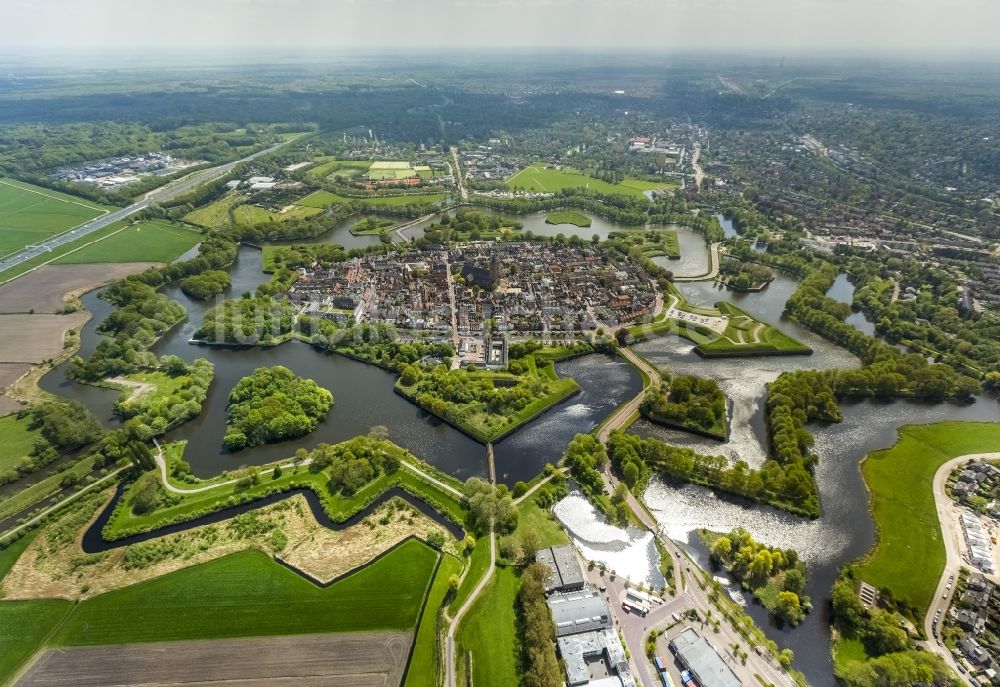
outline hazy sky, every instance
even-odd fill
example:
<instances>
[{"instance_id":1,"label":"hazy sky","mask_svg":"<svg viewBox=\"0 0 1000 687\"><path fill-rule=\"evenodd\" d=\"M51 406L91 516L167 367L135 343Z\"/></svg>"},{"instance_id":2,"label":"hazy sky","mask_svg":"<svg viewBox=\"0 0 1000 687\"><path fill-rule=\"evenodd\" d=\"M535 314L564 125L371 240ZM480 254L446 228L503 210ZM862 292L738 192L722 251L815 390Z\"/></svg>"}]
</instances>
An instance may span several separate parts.
<instances>
[{"instance_id":1,"label":"hazy sky","mask_svg":"<svg viewBox=\"0 0 1000 687\"><path fill-rule=\"evenodd\" d=\"M290 47L342 49L367 48L502 47L564 47L608 49L733 50L867 52L894 51L969 54L999 51L1000 0L2 0L1 44L8 49L33 47L44 51L100 46L169 48Z\"/></svg>"}]
</instances>

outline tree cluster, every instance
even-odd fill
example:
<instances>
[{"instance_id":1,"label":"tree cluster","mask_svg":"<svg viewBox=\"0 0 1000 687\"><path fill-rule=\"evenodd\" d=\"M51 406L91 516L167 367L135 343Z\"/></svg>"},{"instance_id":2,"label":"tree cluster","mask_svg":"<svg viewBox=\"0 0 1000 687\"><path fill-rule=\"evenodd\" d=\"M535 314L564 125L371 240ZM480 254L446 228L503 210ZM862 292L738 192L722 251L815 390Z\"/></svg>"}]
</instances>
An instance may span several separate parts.
<instances>
[{"instance_id":1,"label":"tree cluster","mask_svg":"<svg viewBox=\"0 0 1000 687\"><path fill-rule=\"evenodd\" d=\"M239 382L230 393L227 414L227 430L223 441L227 450L236 451L251 446L294 438L311 432L328 413L333 403L332 394L312 380L299 377L287 368L279 366L268 368L259 368Z\"/></svg>"},{"instance_id":2,"label":"tree cluster","mask_svg":"<svg viewBox=\"0 0 1000 687\"><path fill-rule=\"evenodd\" d=\"M277 338L292 332L294 323L295 308L287 299L268 296L254 296L246 295L242 298L227 300L206 312L201 325L194 335L195 339L212 342L246 345L270 344Z\"/></svg>"},{"instance_id":3,"label":"tree cluster","mask_svg":"<svg viewBox=\"0 0 1000 687\"><path fill-rule=\"evenodd\" d=\"M558 687L563 684L563 674L555 650L555 628L545 597L545 581L549 571L547 567L539 563L531 563L523 571L521 577L521 585L517 595L519 634L522 658L521 684L527 687Z\"/></svg>"},{"instance_id":4,"label":"tree cluster","mask_svg":"<svg viewBox=\"0 0 1000 687\"><path fill-rule=\"evenodd\" d=\"M232 283L228 272L220 270L209 270L184 278L181 282L181 288L184 293L195 300L205 300L224 291Z\"/></svg>"},{"instance_id":5,"label":"tree cluster","mask_svg":"<svg viewBox=\"0 0 1000 687\"><path fill-rule=\"evenodd\" d=\"M655 422L689 428L725 437L725 425L727 417L726 397L714 380L693 375L683 375L670 378L664 378L659 389L649 389L640 408L643 415Z\"/></svg>"},{"instance_id":6,"label":"tree cluster","mask_svg":"<svg viewBox=\"0 0 1000 687\"><path fill-rule=\"evenodd\" d=\"M356 441L334 445L320 443L311 454L312 460L309 469L314 472L326 470L330 477L328 485L331 492L351 495L380 475L393 473L399 468L401 459L387 448L388 442L380 441L359 437Z\"/></svg>"},{"instance_id":7,"label":"tree cluster","mask_svg":"<svg viewBox=\"0 0 1000 687\"><path fill-rule=\"evenodd\" d=\"M505 485L494 486L479 478L473 477L467 480L464 486L465 504L468 509L468 524L471 530L480 535L489 532L491 522L497 533L512 533L517 525L518 513L513 503L513 498Z\"/></svg>"}]
</instances>

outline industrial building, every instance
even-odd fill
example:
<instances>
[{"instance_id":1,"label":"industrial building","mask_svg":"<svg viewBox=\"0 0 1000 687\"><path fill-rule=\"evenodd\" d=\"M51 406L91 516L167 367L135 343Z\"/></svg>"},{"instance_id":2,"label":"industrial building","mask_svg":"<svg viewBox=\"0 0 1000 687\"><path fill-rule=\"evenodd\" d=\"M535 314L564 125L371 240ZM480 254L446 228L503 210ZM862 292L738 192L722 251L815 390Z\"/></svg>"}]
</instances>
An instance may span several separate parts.
<instances>
[{"instance_id":1,"label":"industrial building","mask_svg":"<svg viewBox=\"0 0 1000 687\"><path fill-rule=\"evenodd\" d=\"M550 595L547 600L556 628L557 645L566 668L566 684L572 687L584 685L591 687L635 687L635 682L630 673L627 657L614 625L609 608L598 590L589 584L573 591L557 592ZM548 555L553 558L551 548Z\"/></svg>"},{"instance_id":2,"label":"industrial building","mask_svg":"<svg viewBox=\"0 0 1000 687\"><path fill-rule=\"evenodd\" d=\"M546 594L558 591L580 590L584 585L584 575L572 546L568 545L562 545L539 550L536 555L536 561L547 566L551 571L546 580L545 590Z\"/></svg>"},{"instance_id":3,"label":"industrial building","mask_svg":"<svg viewBox=\"0 0 1000 687\"><path fill-rule=\"evenodd\" d=\"M707 639L699 635L694 629L689 627L682 632L669 643L670 648L684 668L692 673L698 685L702 687L742 687L742 683Z\"/></svg>"}]
</instances>

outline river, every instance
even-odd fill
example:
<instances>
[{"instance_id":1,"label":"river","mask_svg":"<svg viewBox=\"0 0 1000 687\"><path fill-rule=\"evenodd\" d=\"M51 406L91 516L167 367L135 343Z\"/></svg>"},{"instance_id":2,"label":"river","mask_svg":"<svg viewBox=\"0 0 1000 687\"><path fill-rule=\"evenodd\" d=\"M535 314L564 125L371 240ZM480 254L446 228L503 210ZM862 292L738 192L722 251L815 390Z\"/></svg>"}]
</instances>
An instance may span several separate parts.
<instances>
[{"instance_id":1,"label":"river","mask_svg":"<svg viewBox=\"0 0 1000 687\"><path fill-rule=\"evenodd\" d=\"M675 486L654 478L643 497L667 535L685 545L704 566L708 558L695 533L701 527L724 532L741 525L755 537L771 545L797 549L808 566L810 581L806 593L810 595L816 610L794 630L781 630L770 622L766 609L752 604L747 610L780 646L793 649L796 668L803 671L812 685L822 687L835 685L829 653L828 595L840 567L866 552L874 544L874 527L868 511L866 492L857 466L867 452L894 444L898 426L947 420L1000 421L1000 409L994 400L982 400L967 406L944 404L930 405L907 401L881 403L870 401L842 404L844 422L825 426L810 425L816 440L814 451L821 457L815 474L821 495L822 516L815 520L802 519L759 504L721 497L704 488L689 485ZM706 360L694 354L690 342L670 336L638 344L635 349L657 364L677 374L697 374L715 379L731 401L731 433L728 442L718 442L667 429L640 419L630 431L711 454L720 454L759 466L767 456L765 416L766 385L785 370L858 367L861 362L849 352L781 317L784 303L797 285L794 280L780 273L763 293L724 293L714 285L702 282L679 285L683 293L695 304L708 305L723 297L808 344L815 351L810 357L776 357ZM842 280L835 294L850 301Z\"/></svg>"},{"instance_id":2,"label":"river","mask_svg":"<svg viewBox=\"0 0 1000 687\"><path fill-rule=\"evenodd\" d=\"M287 458L299 447L310 448L321 442L337 442L368 431L374 425L388 426L390 438L423 459L458 478L487 475L486 448L392 392L393 375L373 366L317 351L295 340L273 348L224 349L189 345L188 341L213 303L189 300L176 285L162 291L186 307L189 318L162 337L152 349L159 355L175 354L189 361L201 356L216 364L216 375L200 416L168 434L167 440L188 440L185 456L197 476L209 477L230 469ZM950 419L995 420L1000 418L996 402L980 401L970 406L860 403L844 405L845 422L827 427L812 427L820 460L816 473L822 498L823 516L811 522L766 507L723 499L704 489L652 481L644 497L665 530L701 557L704 553L692 535L701 526L724 531L741 524L766 543L797 548L810 568L809 591L817 610L798 628L789 632L772 627L759 607L749 609L774 640L796 652L796 664L814 685L833 685L825 602L837 569L872 546L874 533L857 464L867 451L893 444L898 425ZM759 466L767 456L763 409L767 383L786 370L805 368L847 368L861 365L853 355L783 318L783 307L798 282L780 273L763 292L735 294L706 281L677 285L692 303L707 305L726 299L811 346L814 355L710 360L697 357L690 342L670 336L637 344L636 349L650 360L678 374L692 373L715 378L731 401L731 435L727 442L715 442L639 421L632 431ZM558 374L574 377L582 391L494 446L498 480L508 484L535 476L547 462L556 462L573 434L588 431L642 388L639 376L622 360L601 355L590 355L556 364ZM330 389L336 401L332 412L316 431L298 440L260 446L230 455L221 446L228 393L237 381L257 367L282 364ZM42 378L41 388L85 402L105 423L114 424L111 408L119 392L68 382L63 364ZM708 252L702 235L678 226L681 259L660 262L679 275L696 275L708 271ZM242 245L230 272L233 284L222 297L235 298L266 280L259 250ZM629 229L595 218L591 228L545 225L543 212L518 217L506 214L537 234L606 238L611 231ZM101 338L94 330L113 308L91 292L81 299L94 316L82 330L82 354L90 354ZM348 230L359 218L344 221L316 241L352 247L374 244L379 237L353 237ZM844 278L830 293L848 303L854 289Z\"/></svg>"}]
</instances>

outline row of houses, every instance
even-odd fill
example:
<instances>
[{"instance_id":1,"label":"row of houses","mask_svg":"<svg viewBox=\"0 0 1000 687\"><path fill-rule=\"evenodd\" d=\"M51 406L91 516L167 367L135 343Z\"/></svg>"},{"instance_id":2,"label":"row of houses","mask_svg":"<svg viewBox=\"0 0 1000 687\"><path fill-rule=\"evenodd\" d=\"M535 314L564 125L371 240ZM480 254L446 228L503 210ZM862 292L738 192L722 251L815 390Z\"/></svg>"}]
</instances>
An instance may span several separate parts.
<instances>
[{"instance_id":1,"label":"row of houses","mask_svg":"<svg viewBox=\"0 0 1000 687\"><path fill-rule=\"evenodd\" d=\"M970 563L985 573L992 574L994 569L990 540L982 525L980 517L969 511L965 511L959 516L967 549Z\"/></svg>"}]
</instances>

